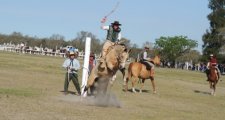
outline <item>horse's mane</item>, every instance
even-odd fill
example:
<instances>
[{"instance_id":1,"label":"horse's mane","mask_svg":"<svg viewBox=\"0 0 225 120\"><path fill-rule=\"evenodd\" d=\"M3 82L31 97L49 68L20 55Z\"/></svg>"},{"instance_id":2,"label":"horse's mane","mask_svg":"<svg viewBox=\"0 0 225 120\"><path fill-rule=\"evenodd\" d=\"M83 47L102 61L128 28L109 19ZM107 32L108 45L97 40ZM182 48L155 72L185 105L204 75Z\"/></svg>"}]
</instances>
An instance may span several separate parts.
<instances>
[{"instance_id":1,"label":"horse's mane","mask_svg":"<svg viewBox=\"0 0 225 120\"><path fill-rule=\"evenodd\" d=\"M108 54L114 52L115 50L116 53L114 54L118 54L126 49L127 49L125 44L117 44L113 46L111 46L111 48L109 50Z\"/></svg>"},{"instance_id":2,"label":"horse's mane","mask_svg":"<svg viewBox=\"0 0 225 120\"><path fill-rule=\"evenodd\" d=\"M117 44L113 46L112 46L106 56L106 61L107 67L111 69L111 70L115 68L118 68L119 63L118 58L121 53L126 49L126 46L123 44Z\"/></svg>"}]
</instances>

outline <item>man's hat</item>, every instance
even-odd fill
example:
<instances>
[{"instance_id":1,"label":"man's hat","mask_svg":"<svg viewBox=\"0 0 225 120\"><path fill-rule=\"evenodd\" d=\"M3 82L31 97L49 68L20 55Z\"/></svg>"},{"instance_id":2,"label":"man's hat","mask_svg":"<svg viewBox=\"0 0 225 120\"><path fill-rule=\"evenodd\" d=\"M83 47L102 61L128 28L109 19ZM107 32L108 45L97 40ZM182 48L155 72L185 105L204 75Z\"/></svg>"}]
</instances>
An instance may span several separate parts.
<instances>
[{"instance_id":1,"label":"man's hat","mask_svg":"<svg viewBox=\"0 0 225 120\"><path fill-rule=\"evenodd\" d=\"M215 55L211 54L210 53L210 57L213 57Z\"/></svg>"},{"instance_id":2,"label":"man's hat","mask_svg":"<svg viewBox=\"0 0 225 120\"><path fill-rule=\"evenodd\" d=\"M144 47L144 49L149 49L149 47Z\"/></svg>"},{"instance_id":3,"label":"man's hat","mask_svg":"<svg viewBox=\"0 0 225 120\"><path fill-rule=\"evenodd\" d=\"M71 51L69 52L69 56L75 55L75 52Z\"/></svg>"},{"instance_id":4,"label":"man's hat","mask_svg":"<svg viewBox=\"0 0 225 120\"><path fill-rule=\"evenodd\" d=\"M144 48L145 49L150 49L149 45L145 45Z\"/></svg>"},{"instance_id":5,"label":"man's hat","mask_svg":"<svg viewBox=\"0 0 225 120\"><path fill-rule=\"evenodd\" d=\"M121 26L122 25L118 22L120 21L113 21L115 22L110 24L115 25Z\"/></svg>"}]
</instances>

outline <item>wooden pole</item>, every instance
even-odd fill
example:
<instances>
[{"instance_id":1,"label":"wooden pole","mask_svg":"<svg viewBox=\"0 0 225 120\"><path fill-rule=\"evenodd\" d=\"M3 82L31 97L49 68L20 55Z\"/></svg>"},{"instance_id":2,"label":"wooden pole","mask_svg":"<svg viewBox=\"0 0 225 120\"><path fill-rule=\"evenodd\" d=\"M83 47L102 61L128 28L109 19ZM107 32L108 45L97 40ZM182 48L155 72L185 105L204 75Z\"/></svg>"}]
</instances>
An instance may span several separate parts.
<instances>
[{"instance_id":1,"label":"wooden pole","mask_svg":"<svg viewBox=\"0 0 225 120\"><path fill-rule=\"evenodd\" d=\"M84 90L85 86L87 85L88 74L89 70L88 72L89 64L89 60L90 52L91 38L89 37L87 37L85 43L85 49L84 62L83 69L82 80L81 93L82 97L86 97L87 95L87 90L85 93Z\"/></svg>"}]
</instances>

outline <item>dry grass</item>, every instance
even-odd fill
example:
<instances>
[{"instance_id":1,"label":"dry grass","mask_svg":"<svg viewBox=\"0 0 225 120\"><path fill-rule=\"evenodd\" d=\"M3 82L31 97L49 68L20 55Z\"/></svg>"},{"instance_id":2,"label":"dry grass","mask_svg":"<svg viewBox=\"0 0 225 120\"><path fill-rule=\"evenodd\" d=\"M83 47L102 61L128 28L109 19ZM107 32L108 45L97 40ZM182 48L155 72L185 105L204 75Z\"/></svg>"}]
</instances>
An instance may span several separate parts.
<instances>
[{"instance_id":1,"label":"dry grass","mask_svg":"<svg viewBox=\"0 0 225 120\"><path fill-rule=\"evenodd\" d=\"M153 95L150 81L146 81L144 89L145 90L142 94L136 93L136 94L129 92L126 93L122 91L122 81L121 74L118 72L118 77L111 91L115 94L122 104L122 108L110 107L101 107L90 105L80 101L80 97L73 95L64 96L62 93L64 81L64 70L60 67L64 60L63 58L53 57L27 55L12 53L0 52L0 119L3 120L100 120L98 119L107 120L147 120L151 119L158 120L213 120L211 119L222 120L225 118L225 82L219 82L216 94L216 96L210 96L209 93L210 92L208 83L205 80L205 74L198 72L170 69L164 69L156 68L156 81L158 93ZM74 85L70 84L70 91L75 91ZM81 69L79 75L79 80L81 80ZM141 86L138 83L137 88ZM131 85L129 81L129 89Z\"/></svg>"}]
</instances>

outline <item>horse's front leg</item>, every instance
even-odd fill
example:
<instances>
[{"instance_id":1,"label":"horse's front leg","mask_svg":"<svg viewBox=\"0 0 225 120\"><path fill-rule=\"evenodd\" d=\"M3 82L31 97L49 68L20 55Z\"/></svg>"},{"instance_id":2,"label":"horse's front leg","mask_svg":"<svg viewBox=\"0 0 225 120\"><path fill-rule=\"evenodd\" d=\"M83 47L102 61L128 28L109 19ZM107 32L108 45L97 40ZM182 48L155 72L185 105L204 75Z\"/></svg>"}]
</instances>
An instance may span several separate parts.
<instances>
[{"instance_id":1,"label":"horse's front leg","mask_svg":"<svg viewBox=\"0 0 225 120\"><path fill-rule=\"evenodd\" d=\"M123 80L125 77L125 71L126 69L124 67L123 69L119 69L121 72L123 76Z\"/></svg>"},{"instance_id":2,"label":"horse's front leg","mask_svg":"<svg viewBox=\"0 0 225 120\"><path fill-rule=\"evenodd\" d=\"M212 83L213 82L209 81L210 89L214 88L212 87Z\"/></svg>"},{"instance_id":3,"label":"horse's front leg","mask_svg":"<svg viewBox=\"0 0 225 120\"><path fill-rule=\"evenodd\" d=\"M210 81L209 82L211 91L211 95L215 94L214 93L214 83Z\"/></svg>"},{"instance_id":4,"label":"horse's front leg","mask_svg":"<svg viewBox=\"0 0 225 120\"><path fill-rule=\"evenodd\" d=\"M91 70L90 75L87 82L87 86L85 86L87 90L90 86L94 85L95 80L97 76L96 77L95 70L96 68L95 67Z\"/></svg>"},{"instance_id":5,"label":"horse's front leg","mask_svg":"<svg viewBox=\"0 0 225 120\"><path fill-rule=\"evenodd\" d=\"M215 95L216 87L217 82L214 82L213 87L213 94L215 97L216 93Z\"/></svg>"},{"instance_id":6,"label":"horse's front leg","mask_svg":"<svg viewBox=\"0 0 225 120\"><path fill-rule=\"evenodd\" d=\"M152 77L151 80L152 85L153 89L153 93L156 94L156 90L155 86L154 77Z\"/></svg>"},{"instance_id":7,"label":"horse's front leg","mask_svg":"<svg viewBox=\"0 0 225 120\"><path fill-rule=\"evenodd\" d=\"M126 79L125 77L124 83L124 87L125 93L128 89L128 82L130 78L129 75Z\"/></svg>"},{"instance_id":8,"label":"horse's front leg","mask_svg":"<svg viewBox=\"0 0 225 120\"><path fill-rule=\"evenodd\" d=\"M111 87L116 79L116 74L114 74L111 79L110 82Z\"/></svg>"}]
</instances>

